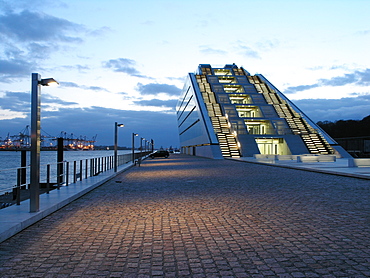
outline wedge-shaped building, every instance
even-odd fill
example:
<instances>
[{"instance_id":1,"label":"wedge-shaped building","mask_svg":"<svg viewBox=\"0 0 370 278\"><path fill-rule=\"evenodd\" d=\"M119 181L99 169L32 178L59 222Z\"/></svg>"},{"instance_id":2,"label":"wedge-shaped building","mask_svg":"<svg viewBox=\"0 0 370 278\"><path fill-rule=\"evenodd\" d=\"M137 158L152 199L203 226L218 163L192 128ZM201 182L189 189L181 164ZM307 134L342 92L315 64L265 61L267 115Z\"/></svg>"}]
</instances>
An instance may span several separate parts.
<instances>
[{"instance_id":1,"label":"wedge-shaped building","mask_svg":"<svg viewBox=\"0 0 370 278\"><path fill-rule=\"evenodd\" d=\"M295 155L308 154L334 154L339 157L348 155L332 138L313 122L278 90L263 76L259 74L252 76L245 69L234 64L226 65L222 68L213 68L207 64L201 64L195 73L189 73L186 80L183 91L176 108L181 148L183 153L213 158L236 157L248 157L259 154Z\"/></svg>"}]
</instances>

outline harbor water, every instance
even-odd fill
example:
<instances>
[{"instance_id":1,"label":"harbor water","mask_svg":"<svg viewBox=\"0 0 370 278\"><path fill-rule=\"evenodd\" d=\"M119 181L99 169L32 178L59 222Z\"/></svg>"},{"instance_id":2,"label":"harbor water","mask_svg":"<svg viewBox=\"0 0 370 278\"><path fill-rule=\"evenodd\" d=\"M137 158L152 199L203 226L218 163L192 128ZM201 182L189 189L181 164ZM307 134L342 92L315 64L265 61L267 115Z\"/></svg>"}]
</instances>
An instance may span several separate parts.
<instances>
[{"instance_id":1,"label":"harbor water","mask_svg":"<svg viewBox=\"0 0 370 278\"><path fill-rule=\"evenodd\" d=\"M0 151L0 195L5 193L11 191L13 187L17 184L17 170L15 170L21 166L21 151ZM68 161L70 162L96 158L112 156L114 155L114 150L98 150L96 151L64 151L64 161ZM51 164L50 165L52 175L56 173L57 163L57 151L40 151L40 182L45 182L46 174L45 176L47 164ZM118 150L118 155L125 154L130 154L133 152L130 150ZM30 153L28 150L27 155L27 166L31 165L30 164ZM27 180L29 180L29 167L27 167Z\"/></svg>"}]
</instances>

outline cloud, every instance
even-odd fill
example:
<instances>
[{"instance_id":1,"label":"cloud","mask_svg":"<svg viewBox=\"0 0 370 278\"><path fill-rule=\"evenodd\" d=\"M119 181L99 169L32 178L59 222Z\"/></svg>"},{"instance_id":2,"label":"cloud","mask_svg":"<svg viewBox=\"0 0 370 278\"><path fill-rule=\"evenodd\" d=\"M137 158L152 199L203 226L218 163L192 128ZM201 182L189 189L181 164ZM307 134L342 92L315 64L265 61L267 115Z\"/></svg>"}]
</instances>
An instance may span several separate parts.
<instances>
[{"instance_id":1,"label":"cloud","mask_svg":"<svg viewBox=\"0 0 370 278\"><path fill-rule=\"evenodd\" d=\"M23 78L29 78L31 72L32 72L36 71L34 70L38 63L35 61L31 62L30 59L27 59L22 57L20 58L13 59L13 58L7 60L5 59L0 59L0 83L11 83L15 81L18 81Z\"/></svg>"},{"instance_id":2,"label":"cloud","mask_svg":"<svg viewBox=\"0 0 370 278\"><path fill-rule=\"evenodd\" d=\"M64 69L70 71L76 69L80 72L85 72L83 71L91 69L88 67L90 66L84 65L80 65L76 64L78 65L67 65L55 67L58 69Z\"/></svg>"},{"instance_id":3,"label":"cloud","mask_svg":"<svg viewBox=\"0 0 370 278\"><path fill-rule=\"evenodd\" d=\"M42 103L45 104L51 103L53 104L57 104L65 106L78 105L78 103L76 102L65 101L57 97L44 93L42 95Z\"/></svg>"},{"instance_id":4,"label":"cloud","mask_svg":"<svg viewBox=\"0 0 370 278\"><path fill-rule=\"evenodd\" d=\"M24 60L16 59L11 59L7 60L0 60L0 74L4 74L4 75L9 77L12 76L17 76L25 74L29 74L32 66L32 64Z\"/></svg>"},{"instance_id":5,"label":"cloud","mask_svg":"<svg viewBox=\"0 0 370 278\"><path fill-rule=\"evenodd\" d=\"M144 100L132 101L136 104L142 106L150 106L163 107L167 107L174 111L177 103L179 101L175 100L165 100L153 99L151 100Z\"/></svg>"},{"instance_id":6,"label":"cloud","mask_svg":"<svg viewBox=\"0 0 370 278\"><path fill-rule=\"evenodd\" d=\"M47 42L51 41L68 42L82 42L81 38L68 35L68 31L74 31L72 32L80 31L84 29L81 25L71 22L67 20L48 15L43 13L40 13L24 10L20 13L8 12L0 16L0 32L2 35L20 42Z\"/></svg>"},{"instance_id":7,"label":"cloud","mask_svg":"<svg viewBox=\"0 0 370 278\"><path fill-rule=\"evenodd\" d=\"M352 73L346 74L344 76L334 77L330 79L321 79L319 80L319 84L321 84L325 86L341 86L345 85L350 84L361 86L369 86L370 84L370 69L365 69L361 71L359 70L358 70Z\"/></svg>"},{"instance_id":8,"label":"cloud","mask_svg":"<svg viewBox=\"0 0 370 278\"><path fill-rule=\"evenodd\" d=\"M112 29L110 27L104 26L98 29L89 31L88 34L94 37L101 37L108 33L111 33L112 31Z\"/></svg>"},{"instance_id":9,"label":"cloud","mask_svg":"<svg viewBox=\"0 0 370 278\"><path fill-rule=\"evenodd\" d=\"M33 10L39 10L41 6L46 6L50 8L57 8L61 7L64 8L68 7L66 4L60 1L50 0L35 0L31 1L27 0L19 0L15 1L11 0L0 0L0 10L7 11L28 9Z\"/></svg>"},{"instance_id":10,"label":"cloud","mask_svg":"<svg viewBox=\"0 0 370 278\"><path fill-rule=\"evenodd\" d=\"M175 81L180 81L181 83L185 83L186 77L187 77L186 75L182 77L167 77L168 80Z\"/></svg>"},{"instance_id":11,"label":"cloud","mask_svg":"<svg viewBox=\"0 0 370 278\"><path fill-rule=\"evenodd\" d=\"M280 43L277 39L270 39L268 40L264 40L257 43L257 48L263 50L268 51L278 47Z\"/></svg>"},{"instance_id":12,"label":"cloud","mask_svg":"<svg viewBox=\"0 0 370 278\"><path fill-rule=\"evenodd\" d=\"M171 96L179 96L181 92L181 89L180 89L174 85L165 84L151 83L145 85L141 83L138 83L136 89L143 95L156 95L160 93L164 93Z\"/></svg>"},{"instance_id":13,"label":"cloud","mask_svg":"<svg viewBox=\"0 0 370 278\"><path fill-rule=\"evenodd\" d=\"M291 94L299 91L303 91L318 87L327 86L333 86L331 87L340 86L350 85L363 86L370 86L370 69L367 69L361 70L357 70L351 73L344 74L343 76L339 76L328 79L319 79L317 83L309 85L305 85L293 86L287 88L283 93Z\"/></svg>"},{"instance_id":14,"label":"cloud","mask_svg":"<svg viewBox=\"0 0 370 278\"><path fill-rule=\"evenodd\" d=\"M30 93L20 92L5 92L4 96L0 98L0 107L3 109L7 109L18 112L25 112L29 113L30 111L30 107L31 97Z\"/></svg>"},{"instance_id":15,"label":"cloud","mask_svg":"<svg viewBox=\"0 0 370 278\"><path fill-rule=\"evenodd\" d=\"M198 20L196 23L195 27L198 28L205 28L209 26L209 21L207 20L201 19L203 20Z\"/></svg>"},{"instance_id":16,"label":"cloud","mask_svg":"<svg viewBox=\"0 0 370 278\"><path fill-rule=\"evenodd\" d=\"M200 52L204 54L217 55L226 55L227 53L226 51L218 49L211 48L206 46L200 46Z\"/></svg>"},{"instance_id":17,"label":"cloud","mask_svg":"<svg viewBox=\"0 0 370 278\"><path fill-rule=\"evenodd\" d=\"M3 109L8 109L14 112L30 113L31 101L31 94L24 92L13 92L7 91L3 97L0 97L0 107ZM43 92L42 97L42 101L44 110L48 105L46 104L56 104L66 106L75 105L78 103L64 101L59 98L50 95Z\"/></svg>"},{"instance_id":18,"label":"cloud","mask_svg":"<svg viewBox=\"0 0 370 278\"><path fill-rule=\"evenodd\" d=\"M47 14L29 10L23 10L19 12L15 12L10 5L4 5L0 11L0 39L1 43L0 54L0 82L12 82L17 79L22 78L29 78L29 73L33 71L37 71L42 60L48 59L51 53L62 50L63 44L73 44L82 42L80 33L88 31L83 26L64 19L48 15ZM32 3L37 5L37 2Z\"/></svg>"},{"instance_id":19,"label":"cloud","mask_svg":"<svg viewBox=\"0 0 370 278\"><path fill-rule=\"evenodd\" d=\"M288 88L284 90L284 94L293 94L297 92L302 91L308 90L310 89L319 87L319 85L318 84L314 84L312 85L304 85L294 86L288 87Z\"/></svg>"},{"instance_id":20,"label":"cloud","mask_svg":"<svg viewBox=\"0 0 370 278\"><path fill-rule=\"evenodd\" d=\"M41 113L41 129L54 136L58 136L61 131L74 134L77 136L86 136L89 138L97 134L97 145L113 145L114 122L118 121L123 123L125 127L119 130L119 145L131 147L132 133L138 133L140 137L154 140L156 148L173 146L179 148L179 142L176 118L175 113L166 113L146 111L135 111L123 110L99 107L83 108L63 108L58 111L46 111ZM16 134L26 126L30 124L29 119L16 118L11 120L0 120L0 136L4 138L9 131L11 135Z\"/></svg>"},{"instance_id":21,"label":"cloud","mask_svg":"<svg viewBox=\"0 0 370 278\"><path fill-rule=\"evenodd\" d=\"M342 119L347 120L349 119L358 120L370 114L370 95L368 94L366 95L360 95L356 97L349 97L338 99L307 99L295 100L294 103L296 105L309 117L315 122L320 121L326 121L324 120L334 121Z\"/></svg>"},{"instance_id":22,"label":"cloud","mask_svg":"<svg viewBox=\"0 0 370 278\"><path fill-rule=\"evenodd\" d=\"M122 72L127 74L131 76L140 77L145 77L140 74L140 72L134 67L136 66L136 62L134 60L126 58L119 58L115 59L112 59L103 63L103 67L111 69L116 72Z\"/></svg>"},{"instance_id":23,"label":"cloud","mask_svg":"<svg viewBox=\"0 0 370 278\"><path fill-rule=\"evenodd\" d=\"M366 29L368 30L362 30L357 32L357 34L366 36L370 34L370 29Z\"/></svg>"},{"instance_id":24,"label":"cloud","mask_svg":"<svg viewBox=\"0 0 370 278\"><path fill-rule=\"evenodd\" d=\"M251 58L257 59L261 59L261 57L260 53L263 52L267 52L272 50L278 47L280 43L278 39L271 38L273 39L267 39L261 40L255 43L249 43L247 44L241 40L237 40L236 43L236 51L242 55Z\"/></svg>"},{"instance_id":25,"label":"cloud","mask_svg":"<svg viewBox=\"0 0 370 278\"><path fill-rule=\"evenodd\" d=\"M61 86L65 87L76 88L82 89L85 90L101 91L105 91L108 92L108 90L104 88L97 86L90 86L80 85L76 83L72 82L59 82Z\"/></svg>"},{"instance_id":26,"label":"cloud","mask_svg":"<svg viewBox=\"0 0 370 278\"><path fill-rule=\"evenodd\" d=\"M147 25L151 26L155 24L155 22L150 20L147 20L141 23L143 25Z\"/></svg>"},{"instance_id":27,"label":"cloud","mask_svg":"<svg viewBox=\"0 0 370 278\"><path fill-rule=\"evenodd\" d=\"M252 58L261 59L261 58L258 52L251 48L252 47L240 45L239 48L242 55Z\"/></svg>"}]
</instances>

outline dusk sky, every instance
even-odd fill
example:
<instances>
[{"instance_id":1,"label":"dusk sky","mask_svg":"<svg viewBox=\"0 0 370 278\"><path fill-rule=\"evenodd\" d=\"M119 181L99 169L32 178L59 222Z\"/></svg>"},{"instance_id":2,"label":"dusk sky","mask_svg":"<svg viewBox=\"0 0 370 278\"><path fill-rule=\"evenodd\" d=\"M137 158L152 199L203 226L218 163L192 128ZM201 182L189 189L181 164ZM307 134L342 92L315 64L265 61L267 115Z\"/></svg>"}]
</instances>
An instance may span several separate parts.
<instances>
[{"instance_id":1,"label":"dusk sky","mask_svg":"<svg viewBox=\"0 0 370 278\"><path fill-rule=\"evenodd\" d=\"M16 134L30 124L30 101L31 73L38 72L44 78L53 77L61 83L58 87L42 87L42 131L57 137L62 131L91 138L97 134L97 145L113 145L114 122L124 123L125 127L119 129L119 146L131 146L131 133L136 132L141 137L154 140L157 147L179 147L179 143L175 109L187 73L194 72L199 64L210 64L215 67L233 63L244 68L252 74L261 73L314 121L360 119L370 114L370 0L259 0L231 0L227 1L207 0L62 0L0 0L0 137Z\"/></svg>"}]
</instances>

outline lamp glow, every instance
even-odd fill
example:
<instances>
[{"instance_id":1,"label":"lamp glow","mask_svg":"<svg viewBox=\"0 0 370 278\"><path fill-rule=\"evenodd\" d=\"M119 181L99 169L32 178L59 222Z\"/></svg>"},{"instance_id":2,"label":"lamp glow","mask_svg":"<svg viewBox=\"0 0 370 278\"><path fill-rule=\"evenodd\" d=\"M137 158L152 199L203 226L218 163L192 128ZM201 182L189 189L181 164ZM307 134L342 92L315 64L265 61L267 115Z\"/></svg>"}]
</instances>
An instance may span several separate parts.
<instances>
[{"instance_id":1,"label":"lamp glow","mask_svg":"<svg viewBox=\"0 0 370 278\"><path fill-rule=\"evenodd\" d=\"M41 79L39 82L40 85L45 86L52 86L59 85L59 83L53 78L47 78L45 79Z\"/></svg>"}]
</instances>

